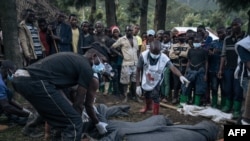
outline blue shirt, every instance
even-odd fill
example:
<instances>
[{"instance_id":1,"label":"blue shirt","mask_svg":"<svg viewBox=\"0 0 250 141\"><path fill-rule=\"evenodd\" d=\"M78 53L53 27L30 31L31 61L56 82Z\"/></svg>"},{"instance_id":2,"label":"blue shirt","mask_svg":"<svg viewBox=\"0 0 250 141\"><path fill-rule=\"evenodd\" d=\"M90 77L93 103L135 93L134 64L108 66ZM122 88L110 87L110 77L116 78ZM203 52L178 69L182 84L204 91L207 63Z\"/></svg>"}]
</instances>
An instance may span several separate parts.
<instances>
[{"instance_id":1,"label":"blue shirt","mask_svg":"<svg viewBox=\"0 0 250 141\"><path fill-rule=\"evenodd\" d=\"M8 99L7 98L8 89L4 82L2 78L2 76L0 73L0 100L4 99Z\"/></svg>"}]
</instances>

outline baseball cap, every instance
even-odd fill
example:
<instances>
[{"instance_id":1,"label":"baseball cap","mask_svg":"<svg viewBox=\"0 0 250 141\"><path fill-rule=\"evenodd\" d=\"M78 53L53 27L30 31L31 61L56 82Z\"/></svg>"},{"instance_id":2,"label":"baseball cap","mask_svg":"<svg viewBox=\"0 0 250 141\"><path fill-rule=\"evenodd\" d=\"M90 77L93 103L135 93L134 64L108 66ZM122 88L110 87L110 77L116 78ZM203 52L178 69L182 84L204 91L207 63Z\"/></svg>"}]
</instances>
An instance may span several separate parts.
<instances>
[{"instance_id":1,"label":"baseball cap","mask_svg":"<svg viewBox=\"0 0 250 141\"><path fill-rule=\"evenodd\" d=\"M147 36L152 35L154 36L155 35L155 31L151 29L147 31Z\"/></svg>"}]
</instances>

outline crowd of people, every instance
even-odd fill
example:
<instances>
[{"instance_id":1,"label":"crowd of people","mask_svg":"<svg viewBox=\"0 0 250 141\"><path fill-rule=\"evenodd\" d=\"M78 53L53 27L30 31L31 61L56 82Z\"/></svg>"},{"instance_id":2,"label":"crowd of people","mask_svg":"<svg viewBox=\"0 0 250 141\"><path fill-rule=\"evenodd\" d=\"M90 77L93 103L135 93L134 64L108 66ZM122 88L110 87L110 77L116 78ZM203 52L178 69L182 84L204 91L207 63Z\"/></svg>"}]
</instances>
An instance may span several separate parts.
<instances>
[{"instance_id":1,"label":"crowd of people","mask_svg":"<svg viewBox=\"0 0 250 141\"><path fill-rule=\"evenodd\" d=\"M162 29L156 31L151 28L144 33L140 33L140 26L136 24L128 24L124 29L125 35L121 33L122 28L115 25L106 28L103 23L99 21L92 23L85 21L78 25L78 15L71 14L67 17L62 13L57 13L55 21L49 23L43 18L37 19L35 13L32 9L26 9L23 15L23 20L19 23L18 30L19 41L23 58L23 68L16 68L15 64L7 59L1 63L1 91L0 98L1 110L6 113L27 118L31 116L32 112L15 103L9 96L9 91L4 81L8 79L12 82L14 90L19 93L32 104L38 113L48 125L62 130L60 138L67 140L80 140L82 124L81 117L84 108L101 135L106 133L107 124L98 120L93 106L97 92L104 95L113 95L124 103L130 100L134 100L141 104L143 99L146 106L139 111L143 113L153 109L153 115L159 115L159 102L168 103L180 107L184 104L191 104L199 106L209 105L224 112L233 114L233 119L238 119L240 124L250 124L250 117L245 107L249 107L248 81L249 59L249 36L241 29L242 23L241 18L235 18L232 22L230 27L219 26L216 30L219 39L213 40L203 25L198 26L196 31L190 30L183 32L174 32L170 30ZM234 45L238 45L236 50Z\"/></svg>"}]
</instances>

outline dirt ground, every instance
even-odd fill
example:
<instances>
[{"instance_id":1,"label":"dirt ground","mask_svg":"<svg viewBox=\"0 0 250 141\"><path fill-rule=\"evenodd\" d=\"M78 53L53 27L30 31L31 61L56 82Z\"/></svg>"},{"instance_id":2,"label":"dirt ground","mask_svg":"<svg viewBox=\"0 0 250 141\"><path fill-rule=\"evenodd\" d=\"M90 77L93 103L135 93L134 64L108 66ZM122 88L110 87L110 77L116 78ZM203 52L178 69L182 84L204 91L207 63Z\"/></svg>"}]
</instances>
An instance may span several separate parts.
<instances>
[{"instance_id":1,"label":"dirt ground","mask_svg":"<svg viewBox=\"0 0 250 141\"><path fill-rule=\"evenodd\" d=\"M177 111L171 108L160 107L160 111L159 114L163 115L169 118L175 124L180 124L193 125L200 122L204 120L210 120L210 119L202 117L196 117L183 115L181 114ZM17 125L12 127L11 127L3 131L0 131L0 141L44 141L44 138L32 138L24 136L21 133L22 126ZM126 105L130 105L129 116L123 117L117 117L113 119L133 122L140 121L152 116L152 111L150 111L145 114L141 114L139 111L143 106L145 104L137 102L133 100L129 99L127 103L125 103ZM96 103L103 103L109 106L115 105L116 104L120 104L125 105L122 102L122 100L111 95L104 96L100 94L98 94L97 98ZM218 139L224 138L223 137L223 124L218 124L216 123L218 126L220 130L218 134ZM0 124L2 125L7 124L7 119L5 119L2 115L0 118ZM44 127L42 125L40 130L44 131Z\"/></svg>"}]
</instances>

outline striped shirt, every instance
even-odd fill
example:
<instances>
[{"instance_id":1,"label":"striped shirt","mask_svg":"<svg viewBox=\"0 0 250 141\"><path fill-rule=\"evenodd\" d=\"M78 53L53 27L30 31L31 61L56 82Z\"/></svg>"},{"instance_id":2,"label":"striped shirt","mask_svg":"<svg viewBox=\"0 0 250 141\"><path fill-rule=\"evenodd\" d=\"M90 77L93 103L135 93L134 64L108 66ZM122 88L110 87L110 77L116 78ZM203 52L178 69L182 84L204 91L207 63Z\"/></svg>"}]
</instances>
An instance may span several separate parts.
<instances>
[{"instance_id":1,"label":"striped shirt","mask_svg":"<svg viewBox=\"0 0 250 141\"><path fill-rule=\"evenodd\" d=\"M39 37L39 35L37 27L31 25L27 25L27 27L29 30L30 31L34 46L34 50L36 55L38 56L42 56L42 48L41 43Z\"/></svg>"}]
</instances>

